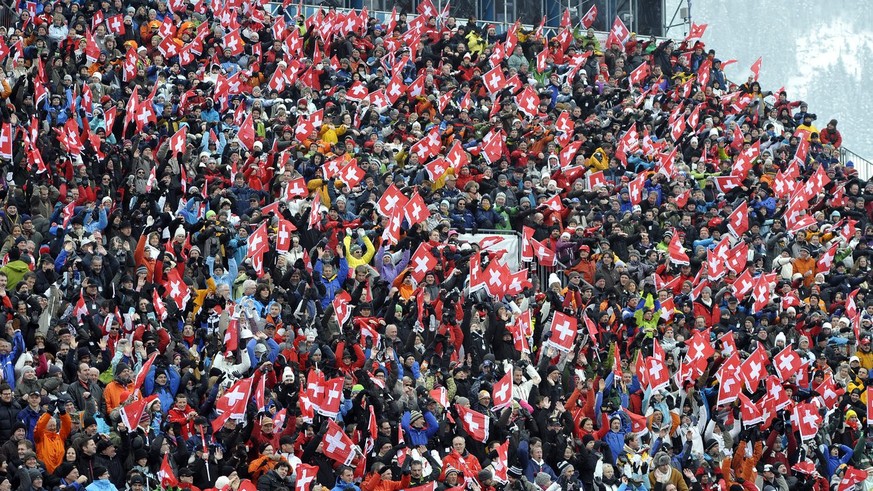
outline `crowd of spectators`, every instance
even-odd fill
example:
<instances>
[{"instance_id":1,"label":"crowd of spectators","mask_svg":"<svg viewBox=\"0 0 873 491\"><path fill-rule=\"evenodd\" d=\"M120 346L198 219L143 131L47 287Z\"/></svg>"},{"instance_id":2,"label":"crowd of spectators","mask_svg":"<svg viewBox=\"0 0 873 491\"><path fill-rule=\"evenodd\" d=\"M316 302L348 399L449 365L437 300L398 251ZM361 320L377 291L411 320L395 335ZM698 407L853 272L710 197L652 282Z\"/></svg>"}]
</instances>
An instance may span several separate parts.
<instances>
[{"instance_id":1,"label":"crowd of spectators","mask_svg":"<svg viewBox=\"0 0 873 491\"><path fill-rule=\"evenodd\" d=\"M13 26L1 27L0 156L3 165L0 289L0 490L137 491L161 488L323 491L498 491L842 491L863 485L873 461L873 435L867 427L873 299L865 299L873 276L873 185L838 157L842 141L835 119L819 132L811 109L782 90L764 91L754 76L738 86L725 78L719 56L696 37L680 41L644 39L614 28L608 40L569 21L556 30L459 22L424 1L417 17L401 13L377 20L365 12L327 9L300 16L300 6L235 1L19 0ZM345 440L357 446L345 459L332 452Z\"/></svg>"}]
</instances>

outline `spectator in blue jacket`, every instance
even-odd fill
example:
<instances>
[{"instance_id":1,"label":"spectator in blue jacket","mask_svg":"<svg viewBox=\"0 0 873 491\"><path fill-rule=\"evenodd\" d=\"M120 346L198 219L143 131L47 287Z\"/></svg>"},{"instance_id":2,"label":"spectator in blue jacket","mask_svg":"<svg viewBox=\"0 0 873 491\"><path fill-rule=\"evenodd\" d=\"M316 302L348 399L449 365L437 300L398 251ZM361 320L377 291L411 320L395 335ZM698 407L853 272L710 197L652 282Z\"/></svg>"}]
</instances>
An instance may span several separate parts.
<instances>
[{"instance_id":1,"label":"spectator in blue jacket","mask_svg":"<svg viewBox=\"0 0 873 491\"><path fill-rule=\"evenodd\" d=\"M411 411L406 411L401 418L401 426L405 430L407 443L414 447L427 445L429 440L435 435L439 429L439 423L430 411L420 411L415 410Z\"/></svg>"},{"instance_id":2,"label":"spectator in blue jacket","mask_svg":"<svg viewBox=\"0 0 873 491\"><path fill-rule=\"evenodd\" d=\"M343 255L342 246L338 246L336 252L340 255L339 262L339 267L336 271L332 263L325 264L323 261L326 257L323 251L321 257L315 264L314 271L318 274L314 277L320 279L325 289L325 293L321 300L321 305L323 309L330 305L336 294L342 287L343 282L348 278L348 265L346 260Z\"/></svg>"},{"instance_id":3,"label":"spectator in blue jacket","mask_svg":"<svg viewBox=\"0 0 873 491\"><path fill-rule=\"evenodd\" d=\"M0 369L2 369L2 378L14 389L16 385L15 367L15 362L25 349L24 339L19 329L16 329L13 336L12 343L4 339L0 339Z\"/></svg>"},{"instance_id":4,"label":"spectator in blue jacket","mask_svg":"<svg viewBox=\"0 0 873 491\"><path fill-rule=\"evenodd\" d=\"M166 369L157 367L152 365L143 383L143 396L149 396L153 394L157 394L163 411L166 412L170 410L174 403L174 398L179 388L181 377L176 367L171 365Z\"/></svg>"}]
</instances>

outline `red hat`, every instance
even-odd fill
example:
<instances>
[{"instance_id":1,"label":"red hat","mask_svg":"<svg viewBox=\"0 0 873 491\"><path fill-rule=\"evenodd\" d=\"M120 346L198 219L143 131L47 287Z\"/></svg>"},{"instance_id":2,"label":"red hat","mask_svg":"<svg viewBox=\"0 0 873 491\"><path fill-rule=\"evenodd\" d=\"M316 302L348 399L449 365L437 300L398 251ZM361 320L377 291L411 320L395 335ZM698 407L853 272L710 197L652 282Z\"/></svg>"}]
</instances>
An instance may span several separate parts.
<instances>
[{"instance_id":1,"label":"red hat","mask_svg":"<svg viewBox=\"0 0 873 491\"><path fill-rule=\"evenodd\" d=\"M109 95L105 95L101 97L100 101L101 105L105 105L111 102L112 99L111 98Z\"/></svg>"}]
</instances>

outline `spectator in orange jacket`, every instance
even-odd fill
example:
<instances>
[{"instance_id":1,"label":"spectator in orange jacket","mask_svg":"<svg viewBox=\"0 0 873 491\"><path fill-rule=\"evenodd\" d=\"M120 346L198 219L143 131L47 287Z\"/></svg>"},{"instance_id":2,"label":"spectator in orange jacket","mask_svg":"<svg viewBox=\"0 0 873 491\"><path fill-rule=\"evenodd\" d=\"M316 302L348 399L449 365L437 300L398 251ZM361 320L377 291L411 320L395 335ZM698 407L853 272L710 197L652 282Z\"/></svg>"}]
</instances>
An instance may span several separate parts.
<instances>
[{"instance_id":1,"label":"spectator in orange jacket","mask_svg":"<svg viewBox=\"0 0 873 491\"><path fill-rule=\"evenodd\" d=\"M70 416L66 413L64 406L60 405L59 412L61 425L59 432L57 422L51 413L43 413L36 425L34 435L37 456L46 466L47 473L52 473L62 462L66 453L65 442L71 431L72 427L72 422Z\"/></svg>"}]
</instances>

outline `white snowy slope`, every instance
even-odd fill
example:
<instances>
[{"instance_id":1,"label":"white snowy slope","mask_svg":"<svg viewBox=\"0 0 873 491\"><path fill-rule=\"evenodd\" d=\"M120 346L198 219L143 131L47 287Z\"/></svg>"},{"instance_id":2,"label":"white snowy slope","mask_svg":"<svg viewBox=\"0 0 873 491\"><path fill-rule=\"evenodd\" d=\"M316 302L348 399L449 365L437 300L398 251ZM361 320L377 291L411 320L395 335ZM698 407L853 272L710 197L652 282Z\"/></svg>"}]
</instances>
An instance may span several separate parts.
<instances>
[{"instance_id":1,"label":"white snowy slope","mask_svg":"<svg viewBox=\"0 0 873 491\"><path fill-rule=\"evenodd\" d=\"M759 56L763 56L760 80L763 90L775 91L784 86L790 99L808 101L811 111L817 114L816 126L821 130L830 119L837 119L845 147L873 162L873 83L873 3L861 0L844 1L782 0L698 0L691 2L691 18L696 23L709 25L703 39L708 48L714 49L721 60L736 58L739 62L726 68L726 75L737 83L742 82L751 74L749 68ZM675 28L669 32L670 37L681 38L685 33ZM676 0L667 1L670 16Z\"/></svg>"}]
</instances>

